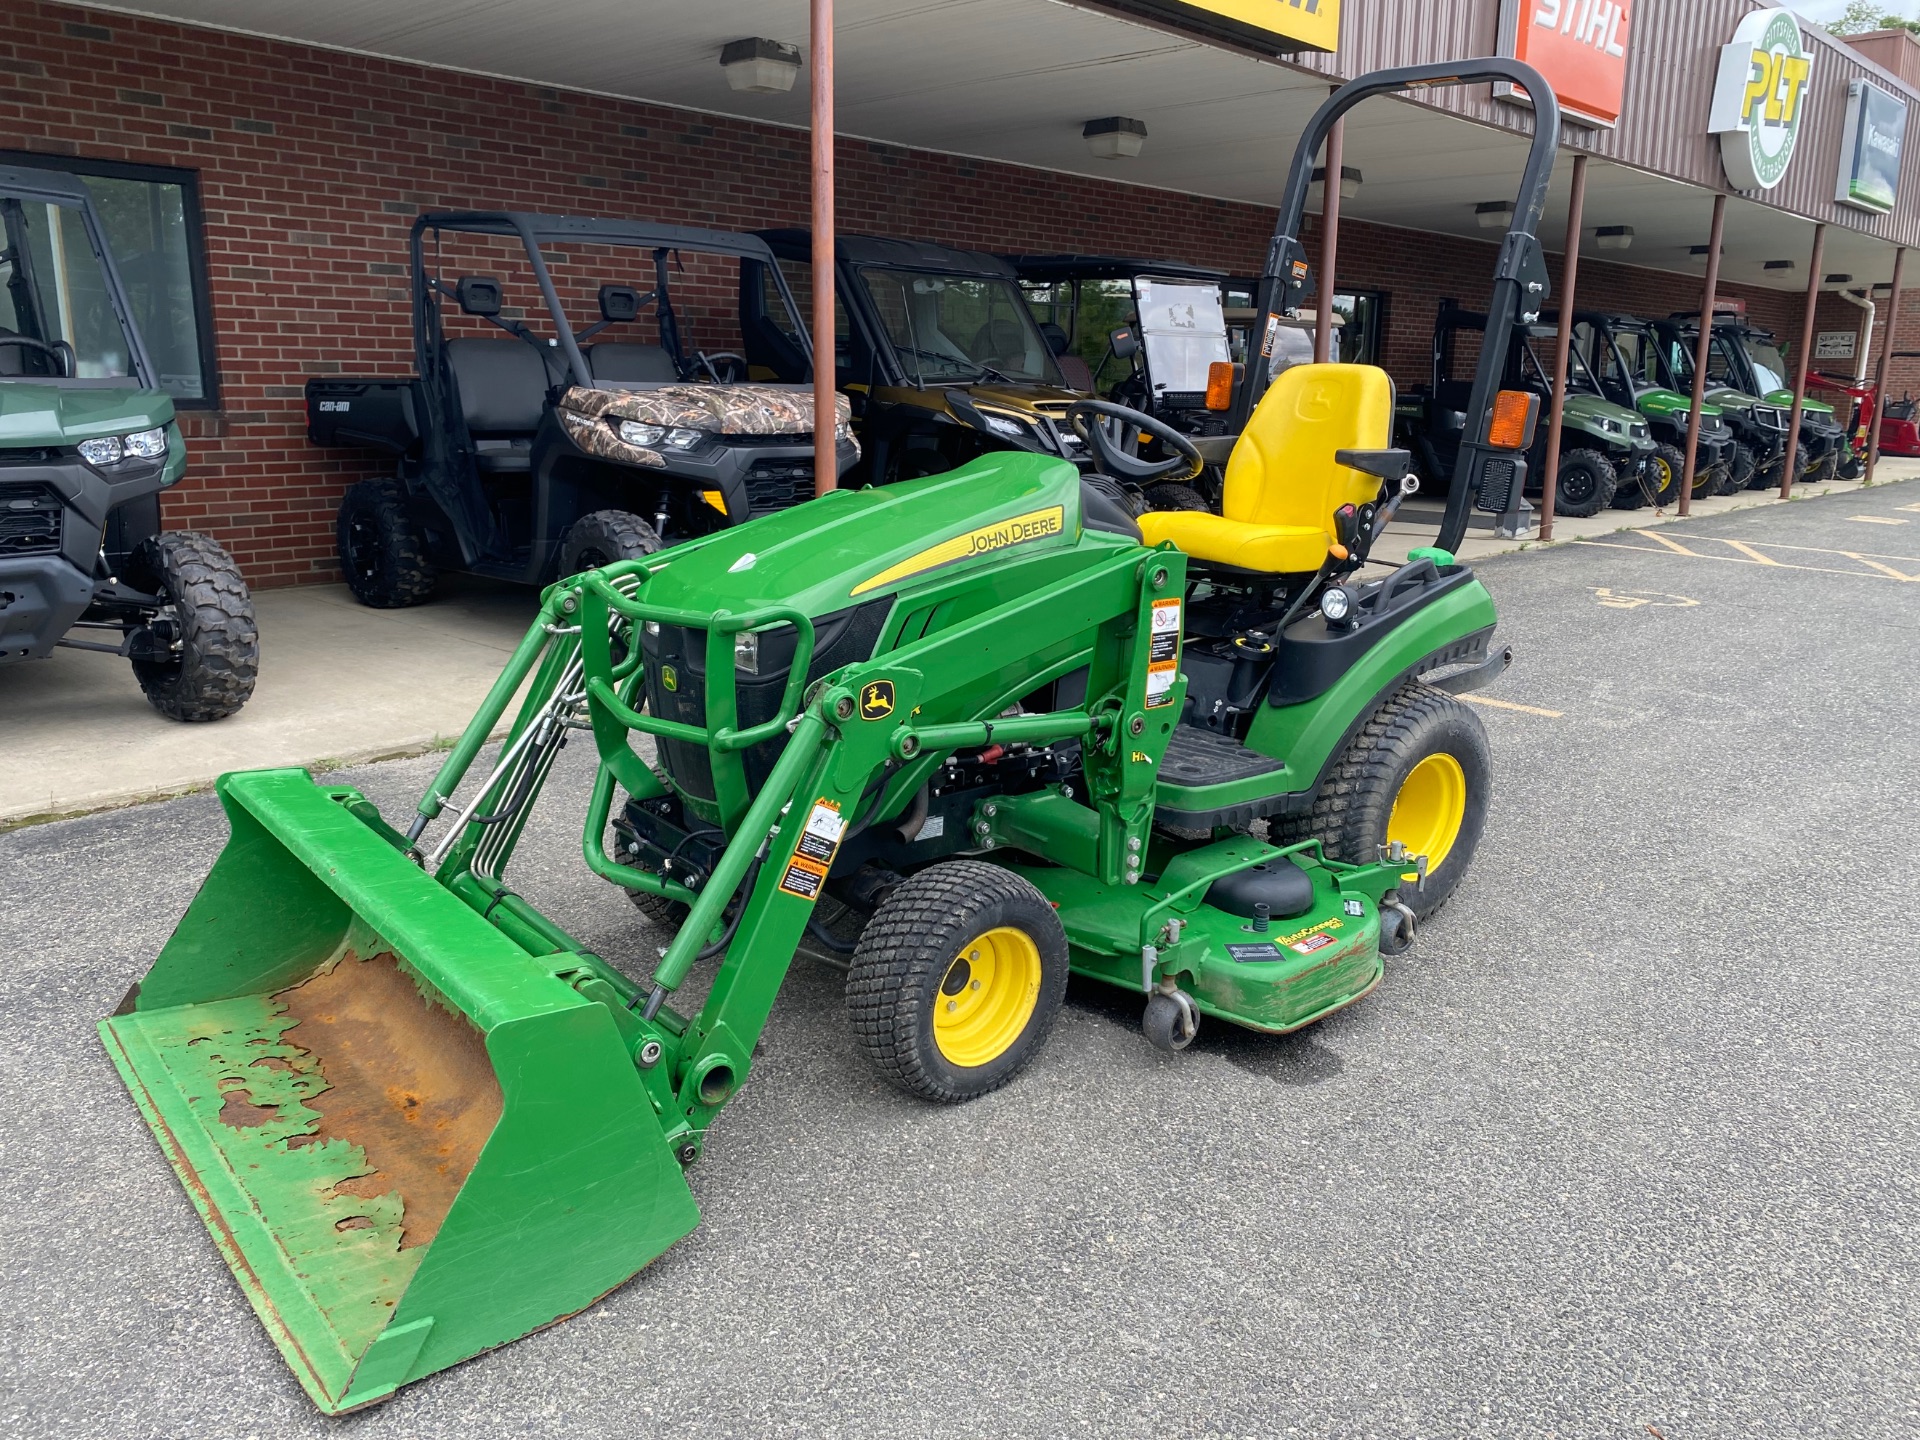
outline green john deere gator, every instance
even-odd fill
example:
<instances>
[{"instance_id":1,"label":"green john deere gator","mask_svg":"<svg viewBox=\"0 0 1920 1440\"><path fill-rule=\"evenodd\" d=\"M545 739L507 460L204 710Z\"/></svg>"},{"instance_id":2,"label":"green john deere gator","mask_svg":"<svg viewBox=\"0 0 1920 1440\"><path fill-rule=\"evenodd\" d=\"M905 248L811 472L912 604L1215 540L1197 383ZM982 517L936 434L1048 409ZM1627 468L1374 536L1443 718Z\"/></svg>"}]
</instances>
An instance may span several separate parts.
<instances>
[{"instance_id":1,"label":"green john deere gator","mask_svg":"<svg viewBox=\"0 0 1920 1440\"><path fill-rule=\"evenodd\" d=\"M964 1102L1010 1081L1048 1038L1070 971L1143 996L1146 1038L1169 1051L1188 1045L1203 1017L1276 1034L1309 1024L1366 995L1467 868L1484 818L1490 760L1477 718L1451 694L1501 673L1492 600L1471 572L1436 550L1371 581L1357 571L1404 492L1408 455L1388 448L1392 386L1369 366L1293 366L1258 400L1228 469L1229 497L1260 480L1294 522L1171 514L1192 554L1142 531L1111 491L1056 455L988 454L944 474L822 499L560 581L403 831L354 790L287 769L229 774L218 783L232 837L171 939L102 1030L109 1052L251 1302L314 1401L339 1413L591 1305L692 1230L700 1218L683 1174L753 1070L756 1040L801 943L842 957L855 1043L902 1090L935 1102ZM596 956L513 889L506 870L561 746L573 737L595 747L581 846L590 869L679 923L665 950ZM1545 284L1535 229L1559 128L1551 91L1518 61L1388 71L1345 86L1323 105L1299 142L1261 299L1293 310L1309 281L1298 235L1312 159L1332 122L1365 96L1412 85L1508 78L1535 96L1537 126L1524 198L1494 284L1493 325L1518 324ZM1476 486L1506 506L1524 482L1528 397L1497 397L1490 345L1448 524L1456 534ZM823 900L859 929L853 941L820 921ZM510 709L508 736L484 770L476 762Z\"/></svg>"}]
</instances>

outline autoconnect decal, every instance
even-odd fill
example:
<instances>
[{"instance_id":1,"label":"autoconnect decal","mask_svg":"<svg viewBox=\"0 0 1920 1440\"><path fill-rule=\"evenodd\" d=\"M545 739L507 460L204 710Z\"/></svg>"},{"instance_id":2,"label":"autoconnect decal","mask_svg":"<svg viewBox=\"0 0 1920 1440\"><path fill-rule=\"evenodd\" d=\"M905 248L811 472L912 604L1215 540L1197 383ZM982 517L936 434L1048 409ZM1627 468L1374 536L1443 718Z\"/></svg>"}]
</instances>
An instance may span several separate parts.
<instances>
[{"instance_id":1,"label":"autoconnect decal","mask_svg":"<svg viewBox=\"0 0 1920 1440\"><path fill-rule=\"evenodd\" d=\"M1723 164L1730 183L1738 190L1771 190L1782 181L1794 154L1813 62L1795 17L1786 8L1755 11L1741 20L1730 43L1723 47L1710 113L1709 132L1719 137Z\"/></svg>"},{"instance_id":2,"label":"autoconnect decal","mask_svg":"<svg viewBox=\"0 0 1920 1440\"><path fill-rule=\"evenodd\" d=\"M852 589L851 594L858 595L945 564L1032 541L1060 535L1064 530L1064 507L1056 505L992 523L950 538L876 574Z\"/></svg>"}]
</instances>

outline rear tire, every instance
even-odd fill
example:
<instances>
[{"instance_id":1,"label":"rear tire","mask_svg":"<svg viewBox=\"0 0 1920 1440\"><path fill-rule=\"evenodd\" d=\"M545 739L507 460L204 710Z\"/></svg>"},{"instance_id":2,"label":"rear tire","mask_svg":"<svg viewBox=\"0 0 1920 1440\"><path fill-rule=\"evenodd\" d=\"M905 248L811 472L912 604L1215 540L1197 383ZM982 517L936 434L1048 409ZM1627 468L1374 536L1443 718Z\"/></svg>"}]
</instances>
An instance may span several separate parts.
<instances>
[{"instance_id":1,"label":"rear tire","mask_svg":"<svg viewBox=\"0 0 1920 1440\"><path fill-rule=\"evenodd\" d=\"M1838 450L1831 450L1820 459L1809 479L1808 483L1829 483L1840 477L1840 456Z\"/></svg>"},{"instance_id":2,"label":"rear tire","mask_svg":"<svg viewBox=\"0 0 1920 1440\"><path fill-rule=\"evenodd\" d=\"M1741 442L1733 446L1729 477L1726 483L1727 493L1734 493L1744 490L1751 482L1758 467L1757 456L1751 448Z\"/></svg>"},{"instance_id":3,"label":"rear tire","mask_svg":"<svg viewBox=\"0 0 1920 1440\"><path fill-rule=\"evenodd\" d=\"M1175 482L1147 486L1144 493L1149 511L1208 511L1212 508L1201 493L1190 486Z\"/></svg>"},{"instance_id":4,"label":"rear tire","mask_svg":"<svg viewBox=\"0 0 1920 1440\"><path fill-rule=\"evenodd\" d=\"M1663 507L1671 503L1677 495L1681 476L1684 472L1685 454L1672 444L1660 443L1648 463L1648 483L1654 492L1653 505ZM1616 508L1632 510L1645 507L1649 502L1641 479L1622 480L1617 489L1613 503Z\"/></svg>"},{"instance_id":5,"label":"rear tire","mask_svg":"<svg viewBox=\"0 0 1920 1440\"><path fill-rule=\"evenodd\" d=\"M1554 507L1556 515L1571 518L1586 518L1597 514L1611 504L1620 482L1614 466L1602 453L1590 449L1576 448L1565 452L1560 459Z\"/></svg>"},{"instance_id":6,"label":"rear tire","mask_svg":"<svg viewBox=\"0 0 1920 1440\"><path fill-rule=\"evenodd\" d=\"M1444 906L1469 867L1484 826L1491 788L1491 753L1480 719L1465 703L1441 691L1414 682L1390 698L1356 734L1323 777L1312 811L1285 826L1288 841L1318 837L1331 858L1357 864L1378 862L1380 847L1395 838L1430 856L1426 883L1401 889L1401 899L1421 922Z\"/></svg>"},{"instance_id":7,"label":"rear tire","mask_svg":"<svg viewBox=\"0 0 1920 1440\"><path fill-rule=\"evenodd\" d=\"M381 477L361 481L349 488L341 504L336 529L337 555L349 589L361 603L373 608L404 608L423 603L432 593L436 577L418 527L413 518L403 484L395 478Z\"/></svg>"},{"instance_id":8,"label":"rear tire","mask_svg":"<svg viewBox=\"0 0 1920 1440\"><path fill-rule=\"evenodd\" d=\"M164 597L172 611L177 637L176 658L169 662L133 661L134 672L149 702L165 716L188 723L224 719L241 709L253 693L258 669L258 633L249 589L232 557L212 537L192 532L166 532L141 542L129 560L127 578L138 588Z\"/></svg>"},{"instance_id":9,"label":"rear tire","mask_svg":"<svg viewBox=\"0 0 1920 1440\"><path fill-rule=\"evenodd\" d=\"M662 539L651 524L631 512L610 509L590 513L577 520L566 533L561 548L559 575L565 577L627 559L636 559L658 552L662 547Z\"/></svg>"},{"instance_id":10,"label":"rear tire","mask_svg":"<svg viewBox=\"0 0 1920 1440\"><path fill-rule=\"evenodd\" d=\"M876 910L856 948L846 982L846 1001L855 1039L881 1074L895 1086L924 1100L951 1104L971 1100L1004 1086L1039 1052L1052 1028L1064 997L1069 963L1065 932L1051 904L1028 881L994 864L956 859L928 867L897 887Z\"/></svg>"}]
</instances>

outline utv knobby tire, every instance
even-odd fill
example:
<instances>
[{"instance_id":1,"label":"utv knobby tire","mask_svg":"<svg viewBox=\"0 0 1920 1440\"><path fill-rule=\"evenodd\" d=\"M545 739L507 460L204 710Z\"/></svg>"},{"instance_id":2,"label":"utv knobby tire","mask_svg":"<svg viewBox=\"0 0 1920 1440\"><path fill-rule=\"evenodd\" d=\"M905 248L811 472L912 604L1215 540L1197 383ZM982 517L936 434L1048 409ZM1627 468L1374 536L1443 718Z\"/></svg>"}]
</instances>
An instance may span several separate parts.
<instances>
[{"instance_id":1,"label":"utv knobby tire","mask_svg":"<svg viewBox=\"0 0 1920 1440\"><path fill-rule=\"evenodd\" d=\"M1144 492L1149 511L1209 511L1211 507L1203 495L1191 486L1175 482L1149 485Z\"/></svg>"},{"instance_id":2,"label":"utv knobby tire","mask_svg":"<svg viewBox=\"0 0 1920 1440\"><path fill-rule=\"evenodd\" d=\"M212 537L192 532L166 532L140 542L130 558L125 577L138 589L162 596L172 610L179 637L175 660L164 662L133 660L134 672L148 700L162 714L185 723L224 719L241 709L253 693L258 669L258 633L249 589L232 557Z\"/></svg>"},{"instance_id":3,"label":"utv knobby tire","mask_svg":"<svg viewBox=\"0 0 1920 1440\"><path fill-rule=\"evenodd\" d=\"M351 593L363 604L373 608L404 608L423 603L432 593L436 577L421 534L411 512L405 488L398 479L383 477L356 482L343 497L336 525L337 556Z\"/></svg>"},{"instance_id":4,"label":"utv knobby tire","mask_svg":"<svg viewBox=\"0 0 1920 1440\"><path fill-rule=\"evenodd\" d=\"M1605 455L1591 449L1578 448L1566 451L1560 458L1554 508L1557 515L1570 518L1587 518L1599 513L1610 505L1619 486L1618 472Z\"/></svg>"},{"instance_id":5,"label":"utv knobby tire","mask_svg":"<svg viewBox=\"0 0 1920 1440\"><path fill-rule=\"evenodd\" d=\"M589 513L579 519L568 529L562 542L558 575L565 577L627 559L636 559L659 552L663 540L651 524L631 512L608 509Z\"/></svg>"},{"instance_id":6,"label":"utv knobby tire","mask_svg":"<svg viewBox=\"0 0 1920 1440\"><path fill-rule=\"evenodd\" d=\"M956 859L936 864L906 880L878 907L862 935L849 968L845 994L855 1040L884 1078L909 1094L940 1103L960 1103L982 1096L1008 1083L1042 1048L1055 1022L1065 992L1069 963L1065 933L1052 906L1031 883L994 864ZM963 1067L948 1061L935 1037L935 1006L946 1002L942 987L967 943L1003 926L1022 932L1034 942L1039 954L1039 993L1019 1035L989 1062Z\"/></svg>"},{"instance_id":7,"label":"utv knobby tire","mask_svg":"<svg viewBox=\"0 0 1920 1440\"><path fill-rule=\"evenodd\" d=\"M1732 449L1732 456L1729 476L1726 482L1726 492L1730 494L1747 489L1759 467L1758 458L1754 450L1744 443L1736 442Z\"/></svg>"},{"instance_id":8,"label":"utv knobby tire","mask_svg":"<svg viewBox=\"0 0 1920 1440\"><path fill-rule=\"evenodd\" d=\"M1826 483L1834 481L1839 478L1840 464L1840 453L1838 449L1831 449L1820 460L1806 483Z\"/></svg>"},{"instance_id":9,"label":"utv knobby tire","mask_svg":"<svg viewBox=\"0 0 1920 1440\"><path fill-rule=\"evenodd\" d=\"M1465 778L1465 806L1458 833L1440 865L1431 869L1423 885L1402 889L1401 897L1419 921L1427 919L1445 905L1469 867L1484 827L1491 786L1491 752L1479 717L1459 698L1414 682L1391 697L1352 738L1324 775L1311 812L1284 822L1282 844L1317 837L1332 859L1358 864L1375 864L1388 837L1388 821L1405 780L1426 757L1445 752L1457 761Z\"/></svg>"},{"instance_id":10,"label":"utv knobby tire","mask_svg":"<svg viewBox=\"0 0 1920 1440\"><path fill-rule=\"evenodd\" d=\"M1649 503L1648 490L1653 490L1652 503L1659 508L1671 504L1677 497L1680 480L1684 472L1684 453L1677 447L1663 442L1656 445L1653 457L1649 460L1644 481L1638 477L1620 482L1613 501L1615 508L1631 510L1643 508Z\"/></svg>"}]
</instances>

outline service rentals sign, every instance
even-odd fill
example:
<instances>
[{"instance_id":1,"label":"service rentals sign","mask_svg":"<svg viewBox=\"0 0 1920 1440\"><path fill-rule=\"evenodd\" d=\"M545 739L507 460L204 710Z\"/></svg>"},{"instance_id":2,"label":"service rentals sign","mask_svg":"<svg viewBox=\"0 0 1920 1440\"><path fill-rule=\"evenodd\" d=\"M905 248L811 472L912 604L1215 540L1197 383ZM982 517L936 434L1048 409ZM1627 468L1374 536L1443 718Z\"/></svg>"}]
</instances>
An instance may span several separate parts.
<instances>
[{"instance_id":1,"label":"service rentals sign","mask_svg":"<svg viewBox=\"0 0 1920 1440\"><path fill-rule=\"evenodd\" d=\"M1772 190L1782 181L1792 159L1804 113L1812 59L1797 22L1788 9L1774 8L1753 12L1742 19L1731 42L1722 47L1708 129L1720 139L1723 166L1730 182L1737 191Z\"/></svg>"},{"instance_id":2,"label":"service rentals sign","mask_svg":"<svg viewBox=\"0 0 1920 1440\"><path fill-rule=\"evenodd\" d=\"M1836 199L1841 203L1878 214L1890 214L1896 200L1908 107L1907 102L1862 79L1851 81Z\"/></svg>"}]
</instances>

